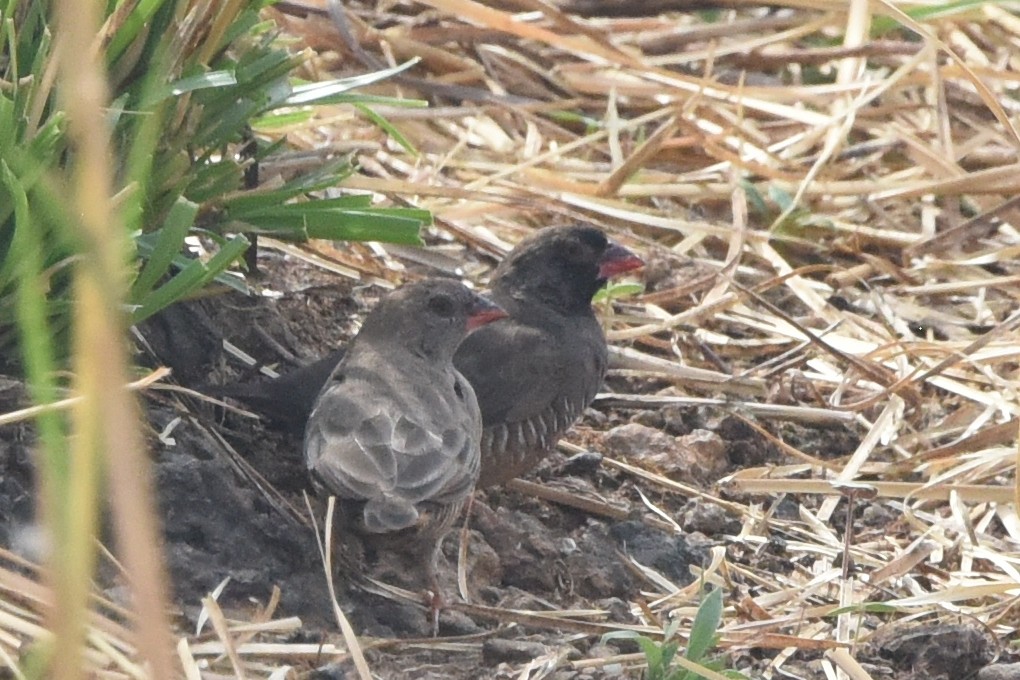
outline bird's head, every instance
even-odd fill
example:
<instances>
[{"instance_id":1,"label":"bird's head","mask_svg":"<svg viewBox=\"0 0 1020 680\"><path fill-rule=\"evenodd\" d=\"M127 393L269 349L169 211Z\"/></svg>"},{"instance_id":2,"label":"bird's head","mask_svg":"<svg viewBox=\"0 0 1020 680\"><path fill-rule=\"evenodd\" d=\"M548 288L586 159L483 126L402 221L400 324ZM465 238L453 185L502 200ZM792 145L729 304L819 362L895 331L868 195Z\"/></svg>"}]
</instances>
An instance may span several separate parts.
<instances>
[{"instance_id":1,"label":"bird's head","mask_svg":"<svg viewBox=\"0 0 1020 680\"><path fill-rule=\"evenodd\" d=\"M632 252L608 239L602 231L593 226L574 226L546 228L525 239L495 270L492 277L492 288L504 295L519 297L525 292L566 312L587 309L595 293L611 278L642 266L644 262Z\"/></svg>"},{"instance_id":2,"label":"bird's head","mask_svg":"<svg viewBox=\"0 0 1020 680\"><path fill-rule=\"evenodd\" d=\"M463 338L474 328L507 316L503 309L486 298L467 289L462 283L449 279L434 278L407 284L394 291L378 303L366 319L360 333L383 342L399 342L416 354L435 360L450 360Z\"/></svg>"}]
</instances>

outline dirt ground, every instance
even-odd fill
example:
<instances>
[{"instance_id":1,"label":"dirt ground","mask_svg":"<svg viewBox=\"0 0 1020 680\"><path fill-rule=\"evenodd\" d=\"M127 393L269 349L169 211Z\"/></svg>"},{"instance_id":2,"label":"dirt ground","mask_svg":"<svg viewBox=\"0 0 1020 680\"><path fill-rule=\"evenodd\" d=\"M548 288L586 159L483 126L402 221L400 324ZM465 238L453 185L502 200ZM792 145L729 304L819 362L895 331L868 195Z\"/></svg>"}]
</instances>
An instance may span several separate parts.
<instances>
[{"instance_id":1,"label":"dirt ground","mask_svg":"<svg viewBox=\"0 0 1020 680\"><path fill-rule=\"evenodd\" d=\"M676 589L690 585L718 548L733 563L780 573L798 570L803 558L779 535L753 550L732 538L741 532L741 519L725 503L765 503L777 518L796 513L796 504L779 499L729 497L713 487L716 480L745 466L782 462L781 453L739 416L719 408L673 406L651 409L593 408L567 438L588 453L555 455L527 479L566 498L593 500L592 512L509 488L477 493L465 544L469 606L457 595L456 572L460 534L454 531L444 544L443 580L449 607L441 613L436 640L421 597L368 592L338 571L339 604L365 642L371 667L379 678L517 678L525 667L544 669L541 677L576 679L643 676L638 659L601 665L597 660L638 651L632 640L601 641L601 632L639 622L665 581ZM230 578L217 599L230 617L244 621L256 619L278 586L281 598L274 617L300 616L301 627L278 641L342 644L303 495L309 489L301 456L301 436L174 391L150 391L145 399L167 554L182 635L194 629L202 598ZM291 361L318 357L347 338L381 291L377 286L352 286L347 279L324 277L274 253L263 256L264 285L283 294L246 298L233 292L176 309L143 330L150 346L144 360L171 365L180 383L196 389L253 376L221 351L224 339L265 363L287 369L281 346ZM982 629L962 619L955 625L902 626L861 644L853 653L876 679L966 678L1002 652ZM30 430L0 429L0 541L28 552L32 506ZM761 421L765 430L782 430L785 440L821 457L846 456L859 442L846 429ZM664 493L599 458L603 456L644 467L717 497ZM726 666L762 678L777 649L732 644ZM854 532L860 535L883 531L899 520L884 505L859 502L854 507ZM674 394L676 386L610 372L608 390L633 394ZM345 677L346 664L324 655L289 661L299 671L316 671L314 677ZM800 651L783 666L804 678L822 678L821 651ZM754 583L732 572L727 603L754 589ZM121 589L114 569L104 565L105 590L116 599ZM836 532L845 524L845 504L841 504L831 522ZM673 528L645 504L644 497L677 525ZM16 381L0 394L17 401ZM570 612L569 623L558 625L553 616ZM311 505L321 521L322 504L314 498ZM883 615L870 614L876 628Z\"/></svg>"}]
</instances>

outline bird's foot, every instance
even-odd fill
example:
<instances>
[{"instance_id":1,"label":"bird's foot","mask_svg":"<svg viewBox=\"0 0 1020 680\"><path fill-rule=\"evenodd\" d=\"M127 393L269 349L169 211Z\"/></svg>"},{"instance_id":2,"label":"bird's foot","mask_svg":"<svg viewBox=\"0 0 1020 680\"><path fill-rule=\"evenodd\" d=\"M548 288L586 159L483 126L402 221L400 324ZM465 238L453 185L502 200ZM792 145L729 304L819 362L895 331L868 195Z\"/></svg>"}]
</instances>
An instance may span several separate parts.
<instances>
[{"instance_id":1,"label":"bird's foot","mask_svg":"<svg viewBox=\"0 0 1020 680\"><path fill-rule=\"evenodd\" d=\"M438 586L438 583L434 583L431 590L425 591L425 604L428 609L430 619L432 626L432 637L438 637L439 629L439 618L441 610L445 607L445 600Z\"/></svg>"}]
</instances>

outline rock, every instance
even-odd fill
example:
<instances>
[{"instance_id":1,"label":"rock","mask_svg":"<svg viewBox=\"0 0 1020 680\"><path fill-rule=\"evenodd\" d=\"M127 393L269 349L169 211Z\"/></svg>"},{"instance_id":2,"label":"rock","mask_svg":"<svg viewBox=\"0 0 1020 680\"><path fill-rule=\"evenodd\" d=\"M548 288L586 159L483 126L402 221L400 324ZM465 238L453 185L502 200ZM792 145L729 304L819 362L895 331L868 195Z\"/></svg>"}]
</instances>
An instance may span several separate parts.
<instances>
[{"instance_id":1,"label":"rock","mask_svg":"<svg viewBox=\"0 0 1020 680\"><path fill-rule=\"evenodd\" d=\"M586 451L574 455L567 459L559 472L561 476L570 476L589 475L595 472L601 464L602 460L602 455L595 452Z\"/></svg>"},{"instance_id":2,"label":"rock","mask_svg":"<svg viewBox=\"0 0 1020 680\"><path fill-rule=\"evenodd\" d=\"M358 605L348 613L348 617L359 632L364 635L383 638L404 637L430 637L432 633L432 623L424 608L413 603L393 600L378 595L366 593L359 593ZM443 614L449 614L449 612L441 612L441 623Z\"/></svg>"},{"instance_id":3,"label":"rock","mask_svg":"<svg viewBox=\"0 0 1020 680\"><path fill-rule=\"evenodd\" d=\"M872 503L865 506L860 517L860 521L867 526L877 528L890 525L900 517L899 513L894 512L884 505Z\"/></svg>"},{"instance_id":4,"label":"rock","mask_svg":"<svg viewBox=\"0 0 1020 680\"><path fill-rule=\"evenodd\" d=\"M596 409L591 407L586 409L583 414L584 422L589 425L593 425L599 427L603 427L607 425L608 421L607 415Z\"/></svg>"},{"instance_id":5,"label":"rock","mask_svg":"<svg viewBox=\"0 0 1020 680\"><path fill-rule=\"evenodd\" d=\"M644 459L650 456L671 452L675 446L675 438L668 435L652 427L635 423L631 423L611 429L605 436L605 444L612 453L632 458Z\"/></svg>"},{"instance_id":6,"label":"rock","mask_svg":"<svg viewBox=\"0 0 1020 680\"><path fill-rule=\"evenodd\" d=\"M557 569L550 568L559 561L561 547L546 527L532 516L518 511L508 511L502 508L494 512L485 512L476 507L474 525L499 557L504 585L512 585L531 592L555 590L558 584Z\"/></svg>"},{"instance_id":7,"label":"rock","mask_svg":"<svg viewBox=\"0 0 1020 680\"><path fill-rule=\"evenodd\" d=\"M670 478L712 483L727 470L729 464L726 454L726 447L722 439L708 430L695 430L686 435L675 437L653 428L637 423L631 423L611 429L605 436L605 444L611 453L640 462L642 466L649 467Z\"/></svg>"},{"instance_id":8,"label":"rock","mask_svg":"<svg viewBox=\"0 0 1020 680\"><path fill-rule=\"evenodd\" d=\"M895 667L911 669L919 677L935 679L955 680L970 675L987 662L989 657L989 642L983 631L970 626L933 624L907 627L894 627L886 631L875 640L879 655L893 662Z\"/></svg>"},{"instance_id":9,"label":"rock","mask_svg":"<svg viewBox=\"0 0 1020 680\"><path fill-rule=\"evenodd\" d=\"M977 680L1020 680L1020 663L1013 663L1009 664L993 664L985 667L978 671L977 676Z\"/></svg>"},{"instance_id":10,"label":"rock","mask_svg":"<svg viewBox=\"0 0 1020 680\"><path fill-rule=\"evenodd\" d=\"M484 629L480 627L477 623L466 614L462 612L449 609L445 609L440 612L439 625L439 629L440 635L447 636L453 636L470 635L482 632Z\"/></svg>"},{"instance_id":11,"label":"rock","mask_svg":"<svg viewBox=\"0 0 1020 680\"><path fill-rule=\"evenodd\" d=\"M495 666L501 663L508 663L512 664L525 663L548 653L548 648L541 643L522 640L497 639L486 640L482 647L482 657L485 664L491 666Z\"/></svg>"},{"instance_id":12,"label":"rock","mask_svg":"<svg viewBox=\"0 0 1020 680\"><path fill-rule=\"evenodd\" d=\"M726 454L726 447L722 438L714 432L703 429L697 429L676 439L689 454L694 472L703 471L709 482L714 482L716 478L727 471L729 463Z\"/></svg>"},{"instance_id":13,"label":"rock","mask_svg":"<svg viewBox=\"0 0 1020 680\"><path fill-rule=\"evenodd\" d=\"M307 676L308 680L347 680L353 677L357 677L357 673L351 667L349 662L331 663L311 671Z\"/></svg>"},{"instance_id":14,"label":"rock","mask_svg":"<svg viewBox=\"0 0 1020 680\"><path fill-rule=\"evenodd\" d=\"M620 654L620 650L616 646L602 643L596 643L589 648L588 653L589 658L611 658ZM619 642L620 638L614 641Z\"/></svg>"},{"instance_id":15,"label":"rock","mask_svg":"<svg viewBox=\"0 0 1020 680\"><path fill-rule=\"evenodd\" d=\"M691 410L689 407L674 405L666 405L660 409L662 415L663 425L663 429L668 433L676 436L685 435L691 433L695 428L690 422L694 420L690 414Z\"/></svg>"},{"instance_id":16,"label":"rock","mask_svg":"<svg viewBox=\"0 0 1020 680\"><path fill-rule=\"evenodd\" d=\"M681 287L700 277L711 276L706 267L695 260L681 257L667 250L648 249L643 255L646 261L643 270L643 274L648 292L666 290Z\"/></svg>"},{"instance_id":17,"label":"rock","mask_svg":"<svg viewBox=\"0 0 1020 680\"><path fill-rule=\"evenodd\" d=\"M725 510L716 504L693 498L684 508L681 520L682 525L686 531L695 531L709 536L727 533L735 533L739 531L740 525L739 521L727 514Z\"/></svg>"},{"instance_id":18,"label":"rock","mask_svg":"<svg viewBox=\"0 0 1020 680\"><path fill-rule=\"evenodd\" d=\"M589 658L611 659L622 653L631 646L633 641L621 638L613 641L613 645L597 643L589 649ZM623 672L623 666L615 661L602 666L597 676L590 669L578 676L578 680L586 679L620 677ZM637 646L633 645L633 651L637 651Z\"/></svg>"},{"instance_id":19,"label":"rock","mask_svg":"<svg viewBox=\"0 0 1020 680\"><path fill-rule=\"evenodd\" d=\"M667 534L637 521L626 521L615 524L609 532L621 545L621 549L642 565L654 569L678 585L686 585L694 580L690 570L692 564L704 565L709 557L705 548L694 548L688 542L685 536Z\"/></svg>"},{"instance_id":20,"label":"rock","mask_svg":"<svg viewBox=\"0 0 1020 680\"><path fill-rule=\"evenodd\" d=\"M636 620L631 611L630 605L620 598L612 597L599 600L594 603L598 608L605 610L608 614L608 620L612 622L625 623L636 623Z\"/></svg>"},{"instance_id":21,"label":"rock","mask_svg":"<svg viewBox=\"0 0 1020 680\"><path fill-rule=\"evenodd\" d=\"M610 533L602 522L590 520L577 538L577 550L565 558L566 568L561 578L569 579L570 589L583 597L595 599L611 597L627 597L633 593L636 585L632 576L617 553L618 548L610 538Z\"/></svg>"}]
</instances>

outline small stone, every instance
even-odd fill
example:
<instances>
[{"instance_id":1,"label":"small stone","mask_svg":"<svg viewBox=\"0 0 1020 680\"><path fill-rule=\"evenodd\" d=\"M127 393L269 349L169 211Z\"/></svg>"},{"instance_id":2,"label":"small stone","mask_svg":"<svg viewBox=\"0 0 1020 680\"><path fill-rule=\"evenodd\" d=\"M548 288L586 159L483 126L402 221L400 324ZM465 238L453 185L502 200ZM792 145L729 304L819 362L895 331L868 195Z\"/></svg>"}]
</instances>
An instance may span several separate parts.
<instances>
[{"instance_id":1,"label":"small stone","mask_svg":"<svg viewBox=\"0 0 1020 680\"><path fill-rule=\"evenodd\" d=\"M343 663L331 663L324 666L312 670L307 677L310 680L346 680L351 677L349 664Z\"/></svg>"},{"instance_id":2,"label":"small stone","mask_svg":"<svg viewBox=\"0 0 1020 680\"><path fill-rule=\"evenodd\" d=\"M668 534L637 521L625 521L613 525L610 529L610 535L620 543L620 549L642 565L654 569L673 582L683 586L695 579L691 572L691 566L701 566L707 563L708 551L704 546L696 547L692 546L686 535L678 535Z\"/></svg>"},{"instance_id":3,"label":"small stone","mask_svg":"<svg viewBox=\"0 0 1020 680\"><path fill-rule=\"evenodd\" d=\"M609 621L623 623L634 623L634 618L629 604L620 598L616 597L611 597L599 600L594 604L601 609L607 611Z\"/></svg>"},{"instance_id":4,"label":"small stone","mask_svg":"<svg viewBox=\"0 0 1020 680\"><path fill-rule=\"evenodd\" d=\"M739 530L739 522L727 514L725 510L716 504L694 499L684 507L682 517L682 525L686 531L696 531L709 536L725 533L734 533Z\"/></svg>"},{"instance_id":5,"label":"small stone","mask_svg":"<svg viewBox=\"0 0 1020 680\"><path fill-rule=\"evenodd\" d=\"M729 463L726 453L726 445L722 438L714 432L703 429L695 429L691 433L677 438L678 443L689 452L691 463L695 470L701 470L712 481L718 476L726 472Z\"/></svg>"},{"instance_id":6,"label":"small stone","mask_svg":"<svg viewBox=\"0 0 1020 680\"><path fill-rule=\"evenodd\" d=\"M690 434L695 428L690 424L691 416L691 410L689 407L674 405L667 405L661 408L661 413L663 424L663 429L668 433L675 436Z\"/></svg>"},{"instance_id":7,"label":"small stone","mask_svg":"<svg viewBox=\"0 0 1020 680\"><path fill-rule=\"evenodd\" d=\"M544 655L549 651L542 643L519 640L490 639L483 642L482 653L483 662L487 665L495 666L501 663L525 663Z\"/></svg>"},{"instance_id":8,"label":"small stone","mask_svg":"<svg viewBox=\"0 0 1020 680\"><path fill-rule=\"evenodd\" d=\"M1013 663L1009 664L993 664L985 667L978 671L977 676L977 680L1020 680L1020 663Z\"/></svg>"},{"instance_id":9,"label":"small stone","mask_svg":"<svg viewBox=\"0 0 1020 680\"><path fill-rule=\"evenodd\" d=\"M602 522L590 521L580 533L575 533L578 549L572 554L563 557L566 568L561 576L570 579L570 589L577 595L592 599L612 597L627 597L633 592L634 586L633 576L617 555L618 547Z\"/></svg>"},{"instance_id":10,"label":"small stone","mask_svg":"<svg viewBox=\"0 0 1020 680\"><path fill-rule=\"evenodd\" d=\"M598 643L591 646L588 651L589 658L601 658L605 659L614 657L620 655L620 650L613 646L606 644ZM619 642L619 639L615 641Z\"/></svg>"},{"instance_id":11,"label":"small stone","mask_svg":"<svg viewBox=\"0 0 1020 680\"><path fill-rule=\"evenodd\" d=\"M447 609L440 611L440 617L439 621L441 634L453 636L460 635L471 635L482 631L478 624L463 612Z\"/></svg>"},{"instance_id":12,"label":"small stone","mask_svg":"<svg viewBox=\"0 0 1020 680\"><path fill-rule=\"evenodd\" d=\"M924 678L953 680L971 675L990 660L990 644L983 630L971 626L959 624L928 624L913 626L899 626L888 629L874 639L880 656L893 662L895 666L926 672Z\"/></svg>"},{"instance_id":13,"label":"small stone","mask_svg":"<svg viewBox=\"0 0 1020 680\"><path fill-rule=\"evenodd\" d=\"M605 444L612 453L629 457L641 459L671 451L675 445L674 438L654 428L634 423L630 423L611 429L605 436Z\"/></svg>"},{"instance_id":14,"label":"small stone","mask_svg":"<svg viewBox=\"0 0 1020 680\"><path fill-rule=\"evenodd\" d=\"M636 413L631 417L631 422L656 429L664 429L665 425L665 421L661 409L655 409L651 410L643 410Z\"/></svg>"},{"instance_id":15,"label":"small stone","mask_svg":"<svg viewBox=\"0 0 1020 680\"><path fill-rule=\"evenodd\" d=\"M478 595L481 600L489 604L494 604L499 601L503 594L501 589L492 585L483 585L478 590Z\"/></svg>"},{"instance_id":16,"label":"small stone","mask_svg":"<svg viewBox=\"0 0 1020 680\"><path fill-rule=\"evenodd\" d=\"M567 459L559 473L564 476L571 476L586 475L594 473L599 467L602 461L602 455L596 452L586 451L574 455Z\"/></svg>"},{"instance_id":17,"label":"small stone","mask_svg":"<svg viewBox=\"0 0 1020 680\"><path fill-rule=\"evenodd\" d=\"M637 423L629 423L610 430L605 437L605 444L611 453L639 461L644 465L655 469L666 476L676 479L690 479L711 483L725 472L729 463L724 442L719 436L709 430L697 429L686 435L675 437L656 429Z\"/></svg>"},{"instance_id":18,"label":"small stone","mask_svg":"<svg viewBox=\"0 0 1020 680\"><path fill-rule=\"evenodd\" d=\"M888 508L879 504L871 503L866 506L861 514L861 522L867 526L872 527L880 527L887 526L898 518L898 513L895 513Z\"/></svg>"}]
</instances>

